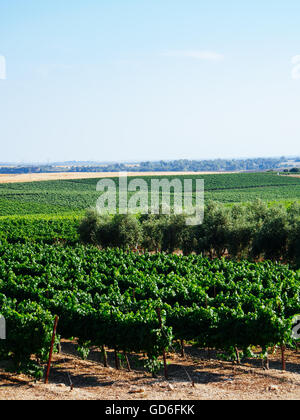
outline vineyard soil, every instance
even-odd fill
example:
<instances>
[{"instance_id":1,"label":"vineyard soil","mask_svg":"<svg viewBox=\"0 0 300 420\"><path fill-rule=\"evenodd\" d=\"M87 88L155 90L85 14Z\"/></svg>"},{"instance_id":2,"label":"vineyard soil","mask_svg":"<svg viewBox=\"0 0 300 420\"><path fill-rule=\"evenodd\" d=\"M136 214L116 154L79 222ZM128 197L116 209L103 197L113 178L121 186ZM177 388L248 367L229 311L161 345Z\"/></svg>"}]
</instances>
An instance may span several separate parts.
<instances>
[{"instance_id":1,"label":"vineyard soil","mask_svg":"<svg viewBox=\"0 0 300 420\"><path fill-rule=\"evenodd\" d=\"M300 354L293 351L287 352L287 372L281 372L280 351L270 358L270 370L266 371L259 366L259 362L250 360L239 366L226 362L214 359L208 360L206 352L188 347L185 361L178 355L168 354L170 381L166 381L160 376L154 380L149 374L137 367L132 366L132 372L128 372L125 368L119 371L113 368L113 354L109 352L109 368L104 368L99 361L100 354L97 350L92 351L88 360L83 361L76 355L75 344L69 341L64 341L62 346L63 352L54 356L49 385L45 385L41 382L34 382L23 375L15 375L6 373L0 368L0 400L8 399L21 400L75 400L79 399L96 400L207 400L237 400L241 399L262 400L277 400L281 399L300 400L299 368ZM195 388L191 384L188 375L195 381ZM73 391L70 387L70 379L73 384Z\"/></svg>"}]
</instances>

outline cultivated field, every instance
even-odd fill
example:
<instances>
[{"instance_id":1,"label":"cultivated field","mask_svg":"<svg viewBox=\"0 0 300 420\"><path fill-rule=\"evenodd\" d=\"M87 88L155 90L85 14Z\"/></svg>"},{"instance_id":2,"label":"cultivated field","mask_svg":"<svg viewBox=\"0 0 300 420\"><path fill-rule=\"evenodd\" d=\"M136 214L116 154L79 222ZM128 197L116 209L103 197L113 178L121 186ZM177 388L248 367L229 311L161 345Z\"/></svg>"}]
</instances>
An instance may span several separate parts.
<instances>
[{"instance_id":1,"label":"cultivated field","mask_svg":"<svg viewBox=\"0 0 300 420\"><path fill-rule=\"evenodd\" d=\"M299 205L288 206L300 200L300 179L269 173L254 173L200 174L205 182L205 198L226 204L211 210L212 223L204 225L205 231L195 233L198 244L185 256L164 252L130 252L124 249L100 249L96 246L82 244L78 228L86 209L94 205L99 195L95 187L100 176L94 173L82 178L4 183L0 184L0 311L7 320L7 340L0 340L0 399L186 399L300 399L299 360L296 343L291 337L292 317L300 312L300 272L295 265L298 249ZM59 316L58 332L63 352L55 354L49 385L45 386L40 380L44 376L55 315ZM263 261L259 258L249 261L239 258L239 251L254 244L263 251L273 244L282 254L269 252L274 261ZM263 216L264 206L256 203L249 213L238 213L234 203L254 202L258 198L266 202L267 213ZM164 379L163 357L165 351L168 363L169 382ZM278 264L278 258L284 262L288 250L292 256L292 265ZM199 174L176 174L180 180L198 178ZM153 176L161 174L141 174L149 187ZM229 220L223 209L233 210L234 217ZM224 258L214 258L223 249L229 251ZM282 209L271 206L279 202L287 206ZM260 219L250 221L256 209ZM118 174L104 174L118 181ZM237 246L235 250L228 247L229 240ZM251 239L253 228L256 236L261 242ZM174 179L174 173L164 175L168 179ZM18 373L6 373L6 368ZM38 379L36 383L31 380L32 375ZM228 255L236 255L231 261ZM56 338L55 349L59 346Z\"/></svg>"},{"instance_id":2,"label":"cultivated field","mask_svg":"<svg viewBox=\"0 0 300 420\"><path fill-rule=\"evenodd\" d=\"M40 214L49 215L59 215L72 212L81 215L88 207L95 207L99 194L96 190L97 180L102 179L93 172L88 179L86 174L74 174L80 178L57 180L46 180L27 182L14 182L0 184L0 216ZM276 201L287 203L300 200L300 178L278 176L272 173L257 173L197 174L183 175L175 174L180 180L189 179L203 179L205 188L205 200L213 200L228 204L252 201L259 199L269 202ZM151 180L156 177L160 179L174 179L174 173L168 175L155 173L152 175L145 172L142 177L147 183L150 191ZM109 174L100 174L113 179L118 186L118 173ZM63 174L67 176L72 176L72 174ZM129 177L128 182L133 178Z\"/></svg>"},{"instance_id":3,"label":"cultivated field","mask_svg":"<svg viewBox=\"0 0 300 420\"><path fill-rule=\"evenodd\" d=\"M77 179L112 178L118 176L118 172L69 172L56 173L27 174L0 174L0 183L18 183L33 182L55 180L73 180ZM128 177L161 176L167 176L190 175L220 174L222 173L218 172L145 172L128 172ZM232 172L221 172L224 173L234 173Z\"/></svg>"}]
</instances>

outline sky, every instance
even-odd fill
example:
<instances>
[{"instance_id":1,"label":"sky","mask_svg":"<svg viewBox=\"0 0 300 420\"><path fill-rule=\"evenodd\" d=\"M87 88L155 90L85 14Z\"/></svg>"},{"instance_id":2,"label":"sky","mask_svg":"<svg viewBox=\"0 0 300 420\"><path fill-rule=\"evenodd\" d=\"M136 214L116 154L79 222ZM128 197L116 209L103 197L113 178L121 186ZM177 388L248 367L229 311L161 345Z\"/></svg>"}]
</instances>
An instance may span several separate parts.
<instances>
[{"instance_id":1,"label":"sky","mask_svg":"<svg viewBox=\"0 0 300 420\"><path fill-rule=\"evenodd\" d=\"M92 0L0 0L0 162L44 162L74 160L87 161L124 161L263 157L300 155L300 4L299 0Z\"/></svg>"}]
</instances>

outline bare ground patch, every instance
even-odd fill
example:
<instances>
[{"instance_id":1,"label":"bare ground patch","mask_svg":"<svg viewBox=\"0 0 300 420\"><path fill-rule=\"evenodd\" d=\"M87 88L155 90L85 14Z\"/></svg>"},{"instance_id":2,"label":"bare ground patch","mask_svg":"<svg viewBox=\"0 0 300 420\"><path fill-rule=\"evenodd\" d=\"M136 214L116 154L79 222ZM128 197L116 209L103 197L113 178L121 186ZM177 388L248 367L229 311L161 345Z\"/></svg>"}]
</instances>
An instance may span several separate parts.
<instances>
[{"instance_id":1,"label":"bare ground patch","mask_svg":"<svg viewBox=\"0 0 300 420\"><path fill-rule=\"evenodd\" d=\"M0 183L19 183L55 180L62 180L85 179L89 179L96 178L94 179L105 178L114 178L119 176L118 172L64 172L60 173L51 173L29 174L0 174ZM221 172L128 172L128 177L155 176L167 176L190 175L202 175L217 174L221 174ZM223 173L235 173L233 172L222 172Z\"/></svg>"},{"instance_id":2,"label":"bare ground patch","mask_svg":"<svg viewBox=\"0 0 300 420\"><path fill-rule=\"evenodd\" d=\"M179 354L168 354L169 382L160 375L156 378L142 368L141 363L142 355L129 355L132 372L127 371L126 366L119 370L114 369L114 357L113 352L108 352L109 367L105 368L101 362L101 352L97 349L92 349L88 360L81 360L76 353L76 346L74 342L63 340L62 354L55 354L50 375L50 385L45 385L41 382L35 382L24 375L16 375L7 373L0 369L0 400L151 400L282 400L300 400L300 354L293 351L287 351L287 372L282 372L279 352L270 358L270 370L263 370L258 360L250 360L240 366L232 363L218 360L213 354L210 360L207 352L188 347L186 358L182 359Z\"/></svg>"}]
</instances>

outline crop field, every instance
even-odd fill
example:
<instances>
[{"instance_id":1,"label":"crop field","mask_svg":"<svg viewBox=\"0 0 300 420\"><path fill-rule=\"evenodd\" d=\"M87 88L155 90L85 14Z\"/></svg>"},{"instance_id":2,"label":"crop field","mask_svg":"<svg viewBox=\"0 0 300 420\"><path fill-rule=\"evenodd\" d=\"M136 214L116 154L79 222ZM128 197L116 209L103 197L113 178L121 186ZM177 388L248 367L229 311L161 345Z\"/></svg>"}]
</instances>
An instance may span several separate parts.
<instances>
[{"instance_id":1,"label":"crop field","mask_svg":"<svg viewBox=\"0 0 300 420\"><path fill-rule=\"evenodd\" d=\"M42 361L47 353L54 315L60 316L58 334L63 338L77 337L82 354L87 354L92 345L102 349L105 361L105 347L117 352L134 353L144 352L148 356L144 367L154 374L161 369L159 357L167 350L174 347L176 341L196 343L200 347L215 349L233 360L255 357L252 350L256 345L262 349L260 355L267 363L269 350L274 346L293 346L292 329L292 317L300 312L300 274L286 266L269 262L253 264L245 261L238 263L220 259L213 260L193 255L186 257L165 254L141 255L116 249L104 251L85 246L67 247L44 245L19 244L0 246L0 296L1 312L6 318L9 337L0 343L0 354L12 360L16 367L42 376Z\"/></svg>"},{"instance_id":2,"label":"crop field","mask_svg":"<svg viewBox=\"0 0 300 420\"><path fill-rule=\"evenodd\" d=\"M72 212L80 215L88 207L95 206L100 193L96 191L97 179L91 179L61 180L24 183L0 184L0 216L43 214L59 215ZM300 200L300 179L281 176L271 173L251 173L247 174L223 174L197 175L178 175L179 180L202 178L205 183L205 199L218 201L224 203L235 203L255 200L259 198L267 202L275 201L290 202ZM147 183L150 191L152 175L142 176ZM172 180L173 176L158 177ZM118 186L118 178L113 178L117 184Z\"/></svg>"},{"instance_id":3,"label":"crop field","mask_svg":"<svg viewBox=\"0 0 300 420\"><path fill-rule=\"evenodd\" d=\"M66 214L57 216L55 215L37 215L15 216L10 216L0 217L0 240L6 241L10 243L24 243L28 241L52 244L58 242L63 243L74 244L79 241L78 228L81 218L81 216L77 214Z\"/></svg>"},{"instance_id":4,"label":"crop field","mask_svg":"<svg viewBox=\"0 0 300 420\"><path fill-rule=\"evenodd\" d=\"M68 180L110 178L116 177L117 172L56 172L52 173L44 173L22 174L0 174L0 183L28 183L41 181L60 180ZM151 176L180 175L193 175L200 174L197 172L183 172L177 171L175 172L147 172L147 175ZM140 177L145 175L145 172L132 172L128 171L128 176ZM201 172L201 174L214 174L217 172Z\"/></svg>"},{"instance_id":5,"label":"crop field","mask_svg":"<svg viewBox=\"0 0 300 420\"><path fill-rule=\"evenodd\" d=\"M284 367L287 355L293 362L288 367L289 373L299 372L299 357L296 343L292 336L293 316L300 313L300 271L291 265L268 261L221 258L208 258L207 253L190 253L185 256L169 253L132 251L115 248L100 249L96 246L80 244L78 228L87 208L94 206L100 194L96 190L97 178L22 183L0 184L0 314L6 318L7 340L0 340L0 376L7 381L1 362L11 371L39 379L44 378L55 316L59 317L55 349L59 348L59 343L74 346L78 355L86 359L90 352L97 352L97 364L89 378L102 367L114 364L120 376L135 363L143 373L143 377L163 377L165 360L176 360L177 368L184 365L183 373L188 371L189 386L201 383L200 375L193 372L196 364L205 363L204 369L209 369L206 360L183 358L190 352L209 352L220 365L216 374L221 378L225 371L223 362L246 367L245 363L267 370L276 350L279 358L276 362L277 371ZM205 199L218 201L227 205L226 211L234 208L231 204L253 201L259 198L269 203L276 202L290 203L300 200L300 179L280 176L270 173L252 173L248 174L213 174L201 175L205 182ZM71 372L70 358L56 355L60 365ZM150 188L152 175L142 176ZM179 175L179 179L199 177L195 175ZM176 378L177 373L170 368L171 377ZM300 381L292 379L293 386ZM298 387L293 394L299 396ZM274 381L268 378L268 386ZM171 180L174 176L164 176Z\"/></svg>"}]
</instances>

